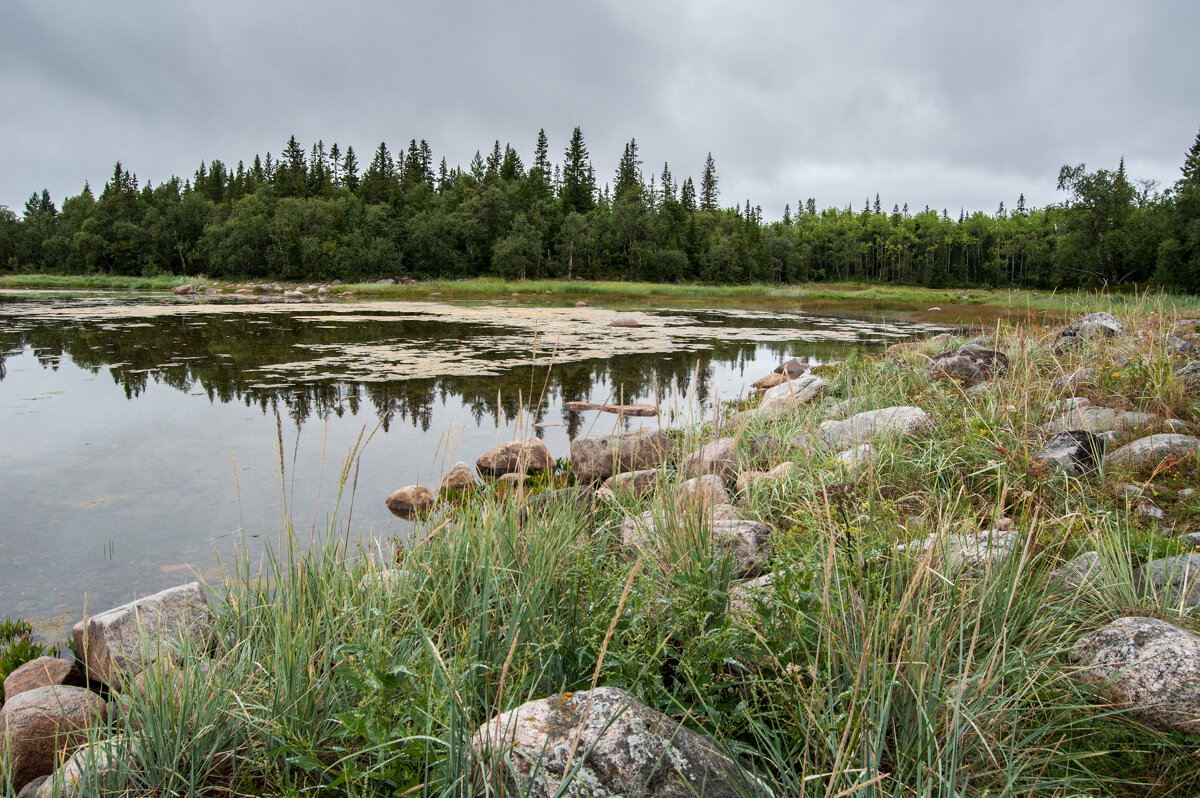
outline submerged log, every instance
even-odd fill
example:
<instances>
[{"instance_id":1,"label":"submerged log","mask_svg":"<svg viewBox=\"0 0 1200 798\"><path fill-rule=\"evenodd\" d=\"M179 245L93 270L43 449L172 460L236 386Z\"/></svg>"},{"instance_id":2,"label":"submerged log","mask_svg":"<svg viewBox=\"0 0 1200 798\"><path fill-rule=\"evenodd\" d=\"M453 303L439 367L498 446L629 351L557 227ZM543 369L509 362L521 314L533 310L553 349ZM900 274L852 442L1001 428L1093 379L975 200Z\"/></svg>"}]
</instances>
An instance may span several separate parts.
<instances>
[{"instance_id":1,"label":"submerged log","mask_svg":"<svg viewBox=\"0 0 1200 798\"><path fill-rule=\"evenodd\" d=\"M573 412L598 411L633 417L650 417L658 415L658 409L655 405L644 404L614 405L576 401L564 403L563 408L568 411Z\"/></svg>"}]
</instances>

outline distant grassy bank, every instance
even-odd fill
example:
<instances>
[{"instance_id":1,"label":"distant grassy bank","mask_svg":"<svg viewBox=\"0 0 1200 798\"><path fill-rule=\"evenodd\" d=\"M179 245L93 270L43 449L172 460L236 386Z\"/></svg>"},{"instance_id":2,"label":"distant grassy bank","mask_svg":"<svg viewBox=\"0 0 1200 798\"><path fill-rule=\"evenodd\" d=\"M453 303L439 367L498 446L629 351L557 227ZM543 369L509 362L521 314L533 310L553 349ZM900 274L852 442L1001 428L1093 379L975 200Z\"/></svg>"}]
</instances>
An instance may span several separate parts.
<instances>
[{"instance_id":1,"label":"distant grassy bank","mask_svg":"<svg viewBox=\"0 0 1200 798\"><path fill-rule=\"evenodd\" d=\"M964 315L974 318L1025 316L1029 317L1129 307L1147 295L1134 292L1056 292L976 288L935 289L917 286L853 283L812 283L788 285L751 284L738 286L690 284L666 284L614 281L504 280L493 277L464 280L434 280L403 284L362 283L338 286L338 292L351 292L353 299L404 300L486 300L516 297L524 301L592 301L612 305L643 305L650 303L690 306L718 304L777 308L838 309L892 309L918 311L935 320L952 321ZM239 286L273 284L270 280L220 281L197 276L122 277L105 275L25 274L0 276L0 289L33 289L91 291L166 291L183 284L204 285L228 292ZM1172 295L1168 301L1181 313L1200 313L1200 296Z\"/></svg>"}]
</instances>

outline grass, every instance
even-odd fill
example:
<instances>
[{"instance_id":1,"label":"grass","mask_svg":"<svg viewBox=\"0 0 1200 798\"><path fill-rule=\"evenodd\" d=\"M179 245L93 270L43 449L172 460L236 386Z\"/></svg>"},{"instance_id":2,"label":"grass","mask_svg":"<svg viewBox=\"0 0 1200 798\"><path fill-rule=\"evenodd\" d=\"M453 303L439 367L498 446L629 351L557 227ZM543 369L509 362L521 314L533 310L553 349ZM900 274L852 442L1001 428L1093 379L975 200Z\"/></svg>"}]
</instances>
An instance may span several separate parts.
<instances>
[{"instance_id":1,"label":"grass","mask_svg":"<svg viewBox=\"0 0 1200 798\"><path fill-rule=\"evenodd\" d=\"M1121 482L1195 484L1195 461L1171 462L1167 473L1106 472L1083 481L1053 475L1034 462L1049 404L1065 395L1052 379L1089 363L1106 375L1086 390L1092 400L1200 422L1200 407L1167 365L1168 352L1151 336L1102 340L1057 356L1037 327L1000 325L997 336L1012 362L999 387L976 397L952 382L924 379L924 363L945 341L901 346L889 356L858 355L829 371L831 400L854 399L855 409L917 404L936 421L925 437L880 439L871 463L856 475L837 468L827 453L793 442L825 421L829 403L800 407L782 417L723 423L721 432L736 436L738 471L791 459L801 466L778 480L755 481L739 499L738 515L770 524L775 589L746 615L728 612L733 566L702 520L707 507L677 503L678 462L662 465L659 492L645 499L627 495L588 508L561 506L523 518L518 501L486 489L423 520L410 541L348 551L335 524L310 548L285 535L265 563L238 563L215 592L219 637L212 652L190 651L175 668L157 668L96 736L122 755L107 789L126 795L238 795L463 796L493 793L470 742L486 720L527 700L603 685L623 688L688 726L714 736L744 770L778 796L1175 796L1200 792L1194 740L1153 729L1072 678L1067 653L1076 640L1121 615L1152 615L1196 631L1197 620L1132 590L1133 567L1184 548L1134 512L1115 490ZM938 547L898 552L899 543L990 528L1009 518L1019 533L1015 555L980 568L955 568ZM1161 296L1108 305L1138 331L1165 333L1178 309ZM1103 578L1077 591L1063 591L1049 579L1050 570L1088 549L1100 553ZM655 536L640 553L622 547L619 522L647 510L658 520ZM1195 526L1200 506L1195 498L1163 500L1183 532ZM717 434L712 424L676 433L681 453ZM536 492L570 482L562 470L531 488ZM1140 373L1119 370L1119 358L1144 355Z\"/></svg>"}]
</instances>

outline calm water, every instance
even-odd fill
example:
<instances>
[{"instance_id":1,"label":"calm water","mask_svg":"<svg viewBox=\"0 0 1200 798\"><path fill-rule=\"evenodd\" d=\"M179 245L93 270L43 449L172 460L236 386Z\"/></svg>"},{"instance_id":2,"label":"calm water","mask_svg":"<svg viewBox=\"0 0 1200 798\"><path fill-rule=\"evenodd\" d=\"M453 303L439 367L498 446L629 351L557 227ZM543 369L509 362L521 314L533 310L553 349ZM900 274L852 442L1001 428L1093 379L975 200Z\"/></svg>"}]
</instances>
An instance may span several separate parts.
<instances>
[{"instance_id":1,"label":"calm water","mask_svg":"<svg viewBox=\"0 0 1200 798\"><path fill-rule=\"evenodd\" d=\"M939 329L884 312L854 317L728 310L652 310L636 314L502 304L360 303L349 305L187 303L153 295L105 298L0 293L0 613L37 618L48 637L56 635L87 606L95 611L203 574L215 579L218 560L229 561L235 540L250 544L277 535L285 497L298 530L324 529L330 518L351 519L351 537L366 540L406 535L410 525L390 515L382 501L394 488L418 482L432 486L456 459L472 463L487 448L526 431L542 437L556 456L565 457L573 436L612 431L619 422L608 414L563 412L564 401L660 401L669 416L625 424L681 423L711 410L713 400L733 398L786 357L832 360L853 347L879 347L903 337ZM338 478L347 453L363 432L376 432L362 453L355 493L337 499ZM618 315L637 315L644 326L633 330L607 326Z\"/></svg>"}]
</instances>

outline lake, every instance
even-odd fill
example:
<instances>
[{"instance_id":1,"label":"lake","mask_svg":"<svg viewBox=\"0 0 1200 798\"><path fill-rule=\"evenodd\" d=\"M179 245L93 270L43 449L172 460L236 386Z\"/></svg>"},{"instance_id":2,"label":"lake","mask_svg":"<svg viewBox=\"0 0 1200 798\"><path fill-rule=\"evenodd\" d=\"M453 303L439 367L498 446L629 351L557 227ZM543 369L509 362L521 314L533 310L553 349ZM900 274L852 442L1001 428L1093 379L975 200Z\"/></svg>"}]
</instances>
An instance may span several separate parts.
<instances>
[{"instance_id":1,"label":"lake","mask_svg":"<svg viewBox=\"0 0 1200 798\"><path fill-rule=\"evenodd\" d=\"M685 424L712 415L714 403L747 394L751 383L793 355L818 363L946 327L910 321L903 312L872 311L843 315L772 310L648 308L636 311L548 306L527 302L313 302L180 300L165 294L85 296L45 292L0 292L0 614L30 617L45 637L59 640L86 608L100 610L199 576L214 580L238 548L252 551L280 533L285 507L303 539L333 523L353 540L369 544L408 535L410 524L389 514L383 499L397 487L420 482L433 488L456 459L473 463L485 449L516 436L539 435L556 457L567 457L571 438L640 425ZM658 403L661 418L623 420L609 414L564 412L566 401ZM342 496L337 490L348 453L360 439L369 440ZM608 326L619 317L637 318L637 328Z\"/></svg>"}]
</instances>

